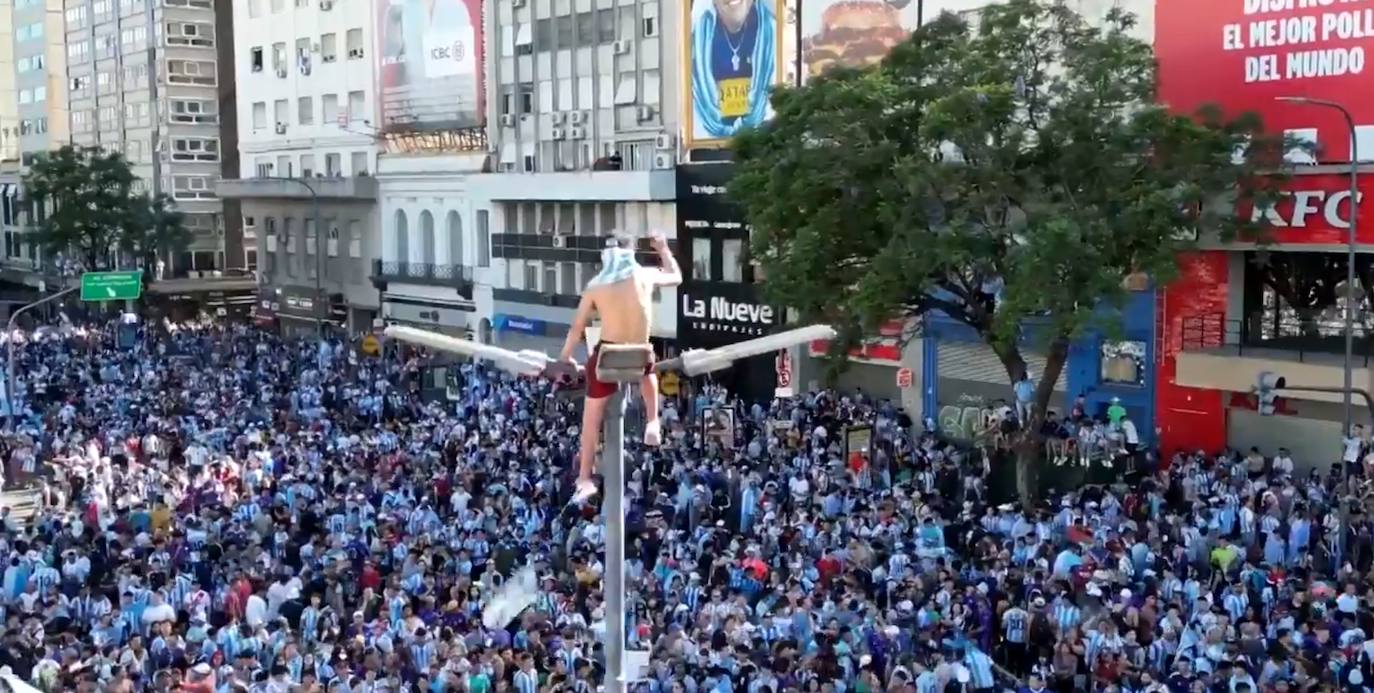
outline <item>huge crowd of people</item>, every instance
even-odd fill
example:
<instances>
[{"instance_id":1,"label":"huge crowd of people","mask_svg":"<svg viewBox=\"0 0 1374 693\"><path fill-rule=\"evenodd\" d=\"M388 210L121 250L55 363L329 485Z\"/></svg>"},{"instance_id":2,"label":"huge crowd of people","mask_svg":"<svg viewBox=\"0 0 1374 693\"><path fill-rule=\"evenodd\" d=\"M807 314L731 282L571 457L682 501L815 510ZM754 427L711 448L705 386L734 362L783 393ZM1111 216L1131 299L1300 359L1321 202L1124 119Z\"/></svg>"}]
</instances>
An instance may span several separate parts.
<instances>
[{"instance_id":1,"label":"huge crowd of people","mask_svg":"<svg viewBox=\"0 0 1374 693\"><path fill-rule=\"evenodd\" d=\"M20 333L13 423L1 442L8 495L31 488L39 505L26 519L1 509L0 678L54 691L594 693L604 678L603 525L597 502L569 505L578 437L576 402L557 396L550 384L464 364L449 392L434 398L421 388L422 358L367 358L343 342L284 341L254 327L199 324L149 326L122 346L109 325ZM1374 685L1374 540L1364 508L1360 466L1300 470L1281 455L1212 451L1176 456L1155 473L1055 493L1033 508L990 497L988 477L1007 463L918 429L895 405L856 393L814 392L772 402L744 403L702 382L664 403L664 446L627 448L627 639L649 662L630 672L632 690L650 693L917 693L1002 690L1155 693L1361 690ZM535 571L539 588L532 606L501 627L483 624L483 608L508 577L527 566ZM846 455L847 430L872 427L867 455ZM725 408L736 411L729 426L701 427L701 417Z\"/></svg>"}]
</instances>

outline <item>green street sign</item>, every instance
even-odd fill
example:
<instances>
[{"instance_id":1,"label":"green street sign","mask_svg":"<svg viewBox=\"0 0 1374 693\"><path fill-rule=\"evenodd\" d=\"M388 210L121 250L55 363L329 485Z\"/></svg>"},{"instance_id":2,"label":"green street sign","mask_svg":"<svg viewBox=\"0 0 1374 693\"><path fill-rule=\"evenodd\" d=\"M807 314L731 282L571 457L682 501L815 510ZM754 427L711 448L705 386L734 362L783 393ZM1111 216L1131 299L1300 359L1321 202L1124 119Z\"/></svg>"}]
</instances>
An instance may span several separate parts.
<instances>
[{"instance_id":1,"label":"green street sign","mask_svg":"<svg viewBox=\"0 0 1374 693\"><path fill-rule=\"evenodd\" d=\"M115 271L111 272L86 272L81 275L81 300L93 302L123 300L136 300L141 296L142 280L140 271Z\"/></svg>"}]
</instances>

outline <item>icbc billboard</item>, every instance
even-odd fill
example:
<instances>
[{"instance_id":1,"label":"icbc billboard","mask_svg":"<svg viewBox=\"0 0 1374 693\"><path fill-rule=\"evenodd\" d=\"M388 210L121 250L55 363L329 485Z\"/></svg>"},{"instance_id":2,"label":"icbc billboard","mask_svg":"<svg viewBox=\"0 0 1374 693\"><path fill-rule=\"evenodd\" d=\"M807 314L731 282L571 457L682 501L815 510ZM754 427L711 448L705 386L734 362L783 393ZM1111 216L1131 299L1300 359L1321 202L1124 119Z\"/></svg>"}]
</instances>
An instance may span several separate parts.
<instances>
[{"instance_id":1,"label":"icbc billboard","mask_svg":"<svg viewBox=\"0 0 1374 693\"><path fill-rule=\"evenodd\" d=\"M1159 63L1160 100L1176 112L1192 112L1207 103L1220 105L1230 117L1249 110L1262 114L1267 131L1284 132L1315 142L1320 161L1349 161L1350 143L1347 127L1339 113L1331 109L1277 102L1277 97L1290 96L1331 99L1349 108L1357 125L1374 132L1374 91L1368 88L1374 68L1374 3L1362 0L1157 0L1155 48Z\"/></svg>"}]
</instances>

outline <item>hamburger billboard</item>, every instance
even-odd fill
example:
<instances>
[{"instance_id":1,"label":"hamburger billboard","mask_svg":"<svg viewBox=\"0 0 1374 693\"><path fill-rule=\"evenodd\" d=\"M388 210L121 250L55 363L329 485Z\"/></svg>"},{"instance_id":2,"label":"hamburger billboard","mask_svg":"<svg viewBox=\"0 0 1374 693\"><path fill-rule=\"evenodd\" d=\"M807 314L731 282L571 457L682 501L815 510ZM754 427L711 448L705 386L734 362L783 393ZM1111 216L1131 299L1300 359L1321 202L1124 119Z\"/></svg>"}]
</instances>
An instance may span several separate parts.
<instances>
[{"instance_id":1,"label":"hamburger billboard","mask_svg":"<svg viewBox=\"0 0 1374 693\"><path fill-rule=\"evenodd\" d=\"M801 3L802 59L803 80L818 76L833 66L861 67L877 63L893 48L905 40L917 27L919 19L915 0L806 0Z\"/></svg>"},{"instance_id":2,"label":"hamburger billboard","mask_svg":"<svg viewBox=\"0 0 1374 693\"><path fill-rule=\"evenodd\" d=\"M1278 96L1295 96L1335 100L1350 110L1362 140L1360 159L1374 159L1374 124L1374 92L1368 89L1374 57L1374 10L1368 3L1335 0L1155 0L1155 47L1159 68L1160 100L1176 111L1190 113L1207 103L1217 104L1232 116L1248 111L1260 113L1268 131L1284 132L1316 142L1319 161L1349 161L1351 139L1342 117L1336 110L1276 102Z\"/></svg>"}]
</instances>

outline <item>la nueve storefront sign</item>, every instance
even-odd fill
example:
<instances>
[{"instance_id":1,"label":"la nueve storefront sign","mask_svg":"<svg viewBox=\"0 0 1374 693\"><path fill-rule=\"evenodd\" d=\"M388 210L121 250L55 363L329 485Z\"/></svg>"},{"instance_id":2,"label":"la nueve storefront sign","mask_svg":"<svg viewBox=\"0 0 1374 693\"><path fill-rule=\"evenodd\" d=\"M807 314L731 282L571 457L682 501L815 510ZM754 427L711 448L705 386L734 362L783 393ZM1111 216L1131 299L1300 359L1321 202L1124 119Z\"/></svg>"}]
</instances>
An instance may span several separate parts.
<instances>
[{"instance_id":1,"label":"la nueve storefront sign","mask_svg":"<svg viewBox=\"0 0 1374 693\"><path fill-rule=\"evenodd\" d=\"M684 288L680 298L680 320L695 331L750 338L770 333L777 325L777 313L773 307L750 300L744 300L723 295L704 296L700 293Z\"/></svg>"}]
</instances>

